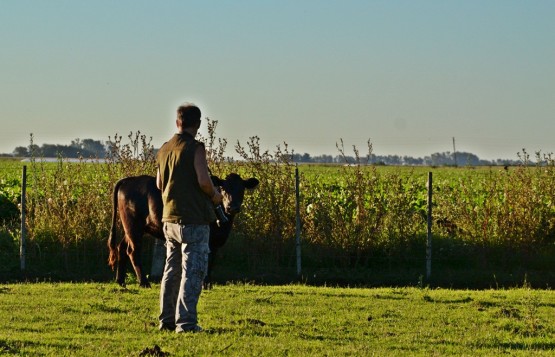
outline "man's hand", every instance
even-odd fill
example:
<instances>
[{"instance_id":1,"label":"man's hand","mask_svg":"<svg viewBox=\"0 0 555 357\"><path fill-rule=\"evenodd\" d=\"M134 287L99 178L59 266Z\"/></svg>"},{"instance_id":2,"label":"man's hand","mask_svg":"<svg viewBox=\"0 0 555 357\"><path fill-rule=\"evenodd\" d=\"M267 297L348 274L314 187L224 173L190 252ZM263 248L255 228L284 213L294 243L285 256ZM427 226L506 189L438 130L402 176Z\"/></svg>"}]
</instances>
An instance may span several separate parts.
<instances>
[{"instance_id":1,"label":"man's hand","mask_svg":"<svg viewBox=\"0 0 555 357\"><path fill-rule=\"evenodd\" d=\"M212 201L212 202L215 206L221 204L223 200L223 196L219 191L215 189L214 191L215 191L211 199Z\"/></svg>"}]
</instances>

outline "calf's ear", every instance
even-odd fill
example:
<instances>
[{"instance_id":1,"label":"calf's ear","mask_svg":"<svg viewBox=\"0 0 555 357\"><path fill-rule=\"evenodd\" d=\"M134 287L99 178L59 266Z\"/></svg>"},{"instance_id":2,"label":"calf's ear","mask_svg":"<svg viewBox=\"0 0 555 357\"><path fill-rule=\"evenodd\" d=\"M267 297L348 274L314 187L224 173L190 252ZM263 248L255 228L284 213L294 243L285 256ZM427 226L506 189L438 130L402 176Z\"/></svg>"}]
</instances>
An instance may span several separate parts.
<instances>
[{"instance_id":1,"label":"calf's ear","mask_svg":"<svg viewBox=\"0 0 555 357\"><path fill-rule=\"evenodd\" d=\"M222 186L224 181L219 178L216 176L212 175L211 178L212 181L215 186Z\"/></svg>"},{"instance_id":2,"label":"calf's ear","mask_svg":"<svg viewBox=\"0 0 555 357\"><path fill-rule=\"evenodd\" d=\"M258 186L259 182L259 180L255 178L250 178L248 179L243 181L245 188L250 189L252 189Z\"/></svg>"}]
</instances>

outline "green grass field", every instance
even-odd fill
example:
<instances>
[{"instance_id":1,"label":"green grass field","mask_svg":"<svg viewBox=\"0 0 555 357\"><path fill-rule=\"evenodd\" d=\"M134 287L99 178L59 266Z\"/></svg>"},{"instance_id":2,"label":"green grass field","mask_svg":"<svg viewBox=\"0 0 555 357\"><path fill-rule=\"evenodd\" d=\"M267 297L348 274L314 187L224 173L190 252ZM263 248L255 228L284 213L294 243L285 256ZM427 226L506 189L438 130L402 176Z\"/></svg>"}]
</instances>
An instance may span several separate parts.
<instances>
[{"instance_id":1,"label":"green grass field","mask_svg":"<svg viewBox=\"0 0 555 357\"><path fill-rule=\"evenodd\" d=\"M555 352L555 293L550 290L534 290L524 287L516 289L483 291L406 288L357 289L292 285L278 286L220 285L202 293L199 309L200 324L206 329L204 333L179 335L172 332L158 332L157 325L159 285L147 290L132 286L124 290L113 284L87 283L31 284L0 284L0 354L28 356L138 356L143 352L152 352L156 345L170 356L204 355L257 356L311 356L432 355L511 355L524 356L539 355L552 356Z\"/></svg>"}]
</instances>

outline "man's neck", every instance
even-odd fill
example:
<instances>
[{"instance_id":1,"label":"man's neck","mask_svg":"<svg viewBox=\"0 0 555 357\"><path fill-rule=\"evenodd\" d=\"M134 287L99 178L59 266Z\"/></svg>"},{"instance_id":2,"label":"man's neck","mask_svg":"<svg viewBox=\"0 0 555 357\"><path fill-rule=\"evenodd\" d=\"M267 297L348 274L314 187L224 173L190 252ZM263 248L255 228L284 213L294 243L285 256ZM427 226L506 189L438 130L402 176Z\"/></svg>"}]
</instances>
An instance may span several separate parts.
<instances>
[{"instance_id":1,"label":"man's neck","mask_svg":"<svg viewBox=\"0 0 555 357\"><path fill-rule=\"evenodd\" d=\"M180 128L179 130L178 128L178 133L182 134L185 133L186 133L194 137L196 137L196 135L198 131L198 129L190 128Z\"/></svg>"}]
</instances>

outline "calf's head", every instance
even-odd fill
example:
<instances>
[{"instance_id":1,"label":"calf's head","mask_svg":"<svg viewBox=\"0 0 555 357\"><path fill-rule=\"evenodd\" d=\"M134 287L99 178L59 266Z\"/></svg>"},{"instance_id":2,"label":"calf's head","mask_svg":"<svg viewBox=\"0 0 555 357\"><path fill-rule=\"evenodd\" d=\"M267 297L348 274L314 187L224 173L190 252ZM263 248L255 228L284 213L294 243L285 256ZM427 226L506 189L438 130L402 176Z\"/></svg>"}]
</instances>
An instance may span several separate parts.
<instances>
[{"instance_id":1,"label":"calf's head","mask_svg":"<svg viewBox=\"0 0 555 357\"><path fill-rule=\"evenodd\" d=\"M240 212L244 197L245 189L253 189L259 184L259 180L255 178L243 179L237 174L234 173L230 174L223 180L212 175L212 180L215 186L219 187L223 197L223 205L225 213L232 216Z\"/></svg>"}]
</instances>

